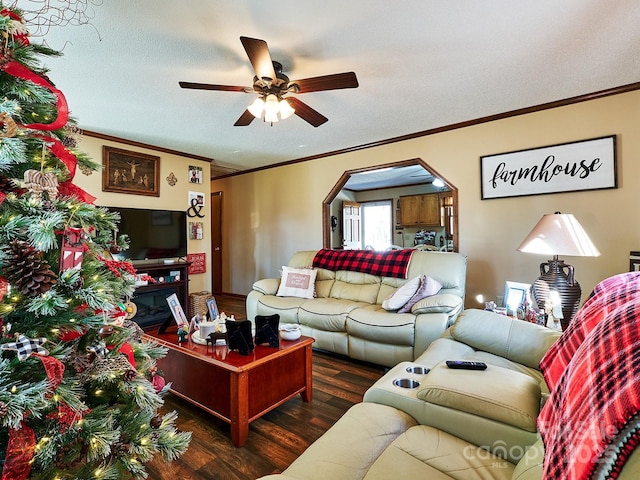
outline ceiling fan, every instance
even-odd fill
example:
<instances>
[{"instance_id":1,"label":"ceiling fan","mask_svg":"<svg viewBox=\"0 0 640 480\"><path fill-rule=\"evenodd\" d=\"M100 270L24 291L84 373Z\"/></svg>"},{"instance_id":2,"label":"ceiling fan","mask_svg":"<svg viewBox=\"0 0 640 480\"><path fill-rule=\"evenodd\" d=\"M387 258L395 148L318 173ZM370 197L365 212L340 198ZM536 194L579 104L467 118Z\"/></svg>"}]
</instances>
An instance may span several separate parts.
<instances>
[{"instance_id":1,"label":"ceiling fan","mask_svg":"<svg viewBox=\"0 0 640 480\"><path fill-rule=\"evenodd\" d=\"M312 92L359 87L355 72L350 72L314 77L292 81L282 72L282 65L278 62L272 60L267 44L264 40L241 36L240 39L256 74L253 80L253 86L249 87L198 83L179 81L180 87L190 89L214 90L250 93L258 93L259 97L250 105L234 124L234 126L248 126L256 117L263 117L266 122L274 123L295 114L316 128L329 120L326 117L295 97L283 98L290 93L299 94Z\"/></svg>"}]
</instances>

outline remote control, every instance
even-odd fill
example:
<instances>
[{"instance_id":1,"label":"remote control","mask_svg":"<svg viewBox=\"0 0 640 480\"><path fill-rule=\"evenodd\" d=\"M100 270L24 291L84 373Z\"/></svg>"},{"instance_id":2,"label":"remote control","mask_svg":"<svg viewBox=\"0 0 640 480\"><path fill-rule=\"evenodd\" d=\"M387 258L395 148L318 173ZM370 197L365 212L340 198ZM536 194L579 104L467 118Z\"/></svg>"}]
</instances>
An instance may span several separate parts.
<instances>
[{"instance_id":1,"label":"remote control","mask_svg":"<svg viewBox=\"0 0 640 480\"><path fill-rule=\"evenodd\" d=\"M455 369L480 370L484 370L487 368L487 364L483 362L471 361L454 361L448 360L450 361L446 361L446 365L450 368Z\"/></svg>"}]
</instances>

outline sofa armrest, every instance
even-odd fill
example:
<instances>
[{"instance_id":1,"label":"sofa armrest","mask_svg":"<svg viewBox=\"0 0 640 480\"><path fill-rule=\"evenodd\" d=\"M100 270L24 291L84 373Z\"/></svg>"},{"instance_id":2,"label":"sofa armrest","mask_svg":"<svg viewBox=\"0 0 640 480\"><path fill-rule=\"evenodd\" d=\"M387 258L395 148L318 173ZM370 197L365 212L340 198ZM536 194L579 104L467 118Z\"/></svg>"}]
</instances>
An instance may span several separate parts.
<instances>
[{"instance_id":1,"label":"sofa armrest","mask_svg":"<svg viewBox=\"0 0 640 480\"><path fill-rule=\"evenodd\" d=\"M535 369L539 369L539 362L550 347L560 336L561 332L521 320L516 319L488 311L472 309L465 309L457 318L450 331L451 336L456 340L464 343L474 348L500 356Z\"/></svg>"},{"instance_id":2,"label":"sofa armrest","mask_svg":"<svg viewBox=\"0 0 640 480\"><path fill-rule=\"evenodd\" d=\"M252 285L252 289L266 295L276 295L280 284L280 278L269 278L267 279L262 279L257 281Z\"/></svg>"},{"instance_id":3,"label":"sofa armrest","mask_svg":"<svg viewBox=\"0 0 640 480\"><path fill-rule=\"evenodd\" d=\"M434 341L437 341L446 329L450 318L448 314L444 313L431 313L427 314L419 314L415 316L414 339L414 359L424 353Z\"/></svg>"},{"instance_id":4,"label":"sofa armrest","mask_svg":"<svg viewBox=\"0 0 640 480\"><path fill-rule=\"evenodd\" d=\"M417 398L421 400L504 423L531 432L537 432L536 420L539 414L541 393L539 384L527 375L491 365L484 371L449 369L444 362L437 365L426 376L422 387L417 393Z\"/></svg>"},{"instance_id":5,"label":"sofa armrest","mask_svg":"<svg viewBox=\"0 0 640 480\"><path fill-rule=\"evenodd\" d=\"M426 313L446 313L450 316L455 315L461 311L463 306L462 298L454 294L444 293L446 294L439 294L424 298L413 305L411 312L416 315Z\"/></svg>"}]
</instances>

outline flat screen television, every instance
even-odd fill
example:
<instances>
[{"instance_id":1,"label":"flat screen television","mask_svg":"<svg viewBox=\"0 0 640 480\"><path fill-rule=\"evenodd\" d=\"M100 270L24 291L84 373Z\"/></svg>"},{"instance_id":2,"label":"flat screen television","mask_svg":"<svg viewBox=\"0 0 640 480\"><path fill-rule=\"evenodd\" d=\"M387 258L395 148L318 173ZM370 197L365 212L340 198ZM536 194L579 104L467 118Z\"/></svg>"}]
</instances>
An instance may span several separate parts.
<instances>
[{"instance_id":1,"label":"flat screen television","mask_svg":"<svg viewBox=\"0 0 640 480\"><path fill-rule=\"evenodd\" d=\"M118 207L108 207L109 210L119 212L121 217L118 234L125 234L129 236L130 245L127 250L115 255L116 259L134 261L164 259L187 257L187 220L185 211L156 210Z\"/></svg>"}]
</instances>

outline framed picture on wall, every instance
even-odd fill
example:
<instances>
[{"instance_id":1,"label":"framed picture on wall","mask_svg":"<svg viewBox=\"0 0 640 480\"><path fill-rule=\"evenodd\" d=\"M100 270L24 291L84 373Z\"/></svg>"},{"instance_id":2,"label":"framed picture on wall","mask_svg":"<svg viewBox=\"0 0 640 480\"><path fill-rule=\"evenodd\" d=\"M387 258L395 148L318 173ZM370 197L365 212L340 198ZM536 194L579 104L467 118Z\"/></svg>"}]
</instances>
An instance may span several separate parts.
<instances>
[{"instance_id":1,"label":"framed picture on wall","mask_svg":"<svg viewBox=\"0 0 640 480\"><path fill-rule=\"evenodd\" d=\"M203 171L202 167L196 166L189 166L189 182L192 183L201 184L203 181Z\"/></svg>"},{"instance_id":2,"label":"framed picture on wall","mask_svg":"<svg viewBox=\"0 0 640 480\"><path fill-rule=\"evenodd\" d=\"M106 192L153 196L159 197L159 165L160 157L109 147L103 145L103 167L102 190Z\"/></svg>"}]
</instances>

